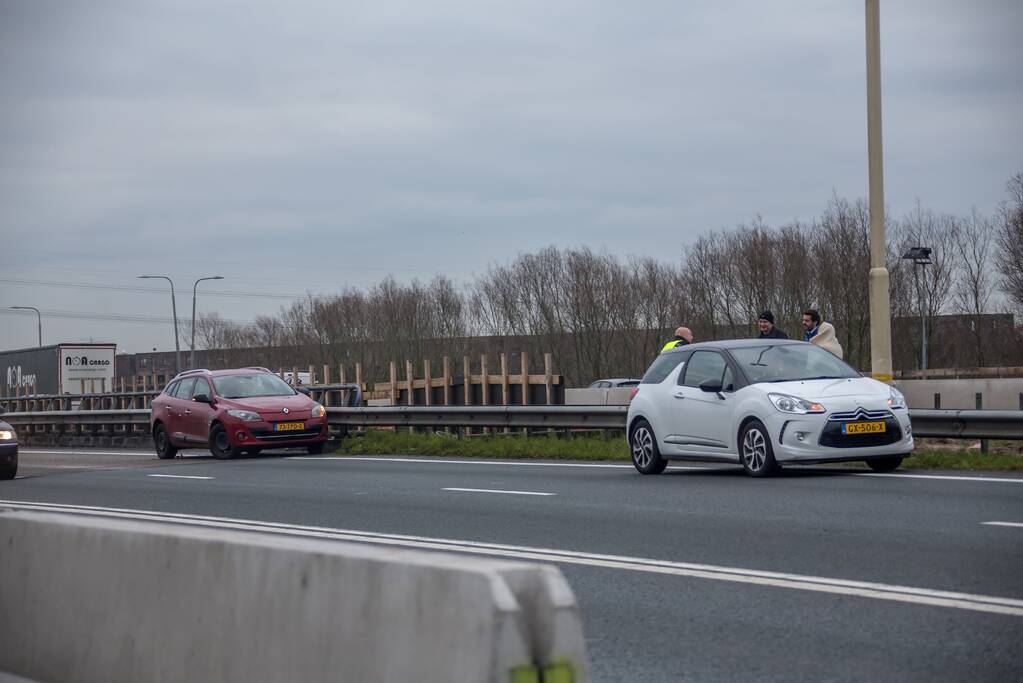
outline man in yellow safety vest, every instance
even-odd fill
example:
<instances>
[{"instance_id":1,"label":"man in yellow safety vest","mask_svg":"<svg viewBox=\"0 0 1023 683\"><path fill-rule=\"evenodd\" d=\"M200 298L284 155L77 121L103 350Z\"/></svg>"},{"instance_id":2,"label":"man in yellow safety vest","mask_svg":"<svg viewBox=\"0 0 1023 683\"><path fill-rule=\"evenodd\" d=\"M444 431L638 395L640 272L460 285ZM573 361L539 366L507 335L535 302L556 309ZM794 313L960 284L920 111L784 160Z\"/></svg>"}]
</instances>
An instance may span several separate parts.
<instances>
[{"instance_id":1,"label":"man in yellow safety vest","mask_svg":"<svg viewBox=\"0 0 1023 683\"><path fill-rule=\"evenodd\" d=\"M689 344L693 342L693 332L688 328L680 325L675 332L675 338L664 345L661 350L662 353L671 349Z\"/></svg>"}]
</instances>

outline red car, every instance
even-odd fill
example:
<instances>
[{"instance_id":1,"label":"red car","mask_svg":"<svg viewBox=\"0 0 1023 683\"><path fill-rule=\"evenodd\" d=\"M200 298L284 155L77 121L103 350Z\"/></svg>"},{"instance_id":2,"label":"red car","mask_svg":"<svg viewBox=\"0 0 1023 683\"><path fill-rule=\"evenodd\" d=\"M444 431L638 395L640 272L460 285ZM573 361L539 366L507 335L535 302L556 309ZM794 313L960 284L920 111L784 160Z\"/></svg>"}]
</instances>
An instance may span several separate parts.
<instances>
[{"instance_id":1,"label":"red car","mask_svg":"<svg viewBox=\"0 0 1023 683\"><path fill-rule=\"evenodd\" d=\"M257 453L264 448L304 446L310 454L321 454L329 434L325 408L265 368L247 368L231 370L194 370L181 373L172 380L160 395L153 400L150 425L156 451L160 459L174 458L180 448L208 448L216 458L226 459L236 457L243 452Z\"/></svg>"}]
</instances>

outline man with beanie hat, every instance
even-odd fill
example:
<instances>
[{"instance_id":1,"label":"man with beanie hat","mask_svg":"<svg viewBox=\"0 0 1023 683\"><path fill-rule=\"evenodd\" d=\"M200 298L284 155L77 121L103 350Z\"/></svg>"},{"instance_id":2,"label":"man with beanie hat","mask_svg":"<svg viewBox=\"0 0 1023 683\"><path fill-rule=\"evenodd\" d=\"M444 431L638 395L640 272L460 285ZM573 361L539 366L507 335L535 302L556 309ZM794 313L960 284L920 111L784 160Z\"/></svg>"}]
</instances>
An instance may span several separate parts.
<instances>
[{"instance_id":1,"label":"man with beanie hat","mask_svg":"<svg viewBox=\"0 0 1023 683\"><path fill-rule=\"evenodd\" d=\"M757 339L787 339L789 338L785 332L775 326L773 313L769 310L764 310L758 317L757 323L760 333Z\"/></svg>"}]
</instances>

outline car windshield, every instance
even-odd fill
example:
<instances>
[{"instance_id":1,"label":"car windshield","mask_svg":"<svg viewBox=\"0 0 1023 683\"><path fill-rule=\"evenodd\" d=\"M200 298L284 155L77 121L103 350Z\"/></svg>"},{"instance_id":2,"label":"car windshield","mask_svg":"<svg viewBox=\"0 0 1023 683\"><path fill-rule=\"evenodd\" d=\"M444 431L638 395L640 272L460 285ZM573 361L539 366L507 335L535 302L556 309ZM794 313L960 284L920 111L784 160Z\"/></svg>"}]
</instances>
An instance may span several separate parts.
<instances>
[{"instance_id":1,"label":"car windshield","mask_svg":"<svg viewBox=\"0 0 1023 683\"><path fill-rule=\"evenodd\" d=\"M792 381L818 379L854 378L861 376L854 369L827 351L810 344L787 344L730 349L731 354L749 378L751 383Z\"/></svg>"},{"instance_id":2,"label":"car windshield","mask_svg":"<svg viewBox=\"0 0 1023 683\"><path fill-rule=\"evenodd\" d=\"M296 393L294 389L276 375L270 374L259 374L255 375L231 375L214 378L213 383L219 396L230 399L269 396L290 396Z\"/></svg>"}]
</instances>

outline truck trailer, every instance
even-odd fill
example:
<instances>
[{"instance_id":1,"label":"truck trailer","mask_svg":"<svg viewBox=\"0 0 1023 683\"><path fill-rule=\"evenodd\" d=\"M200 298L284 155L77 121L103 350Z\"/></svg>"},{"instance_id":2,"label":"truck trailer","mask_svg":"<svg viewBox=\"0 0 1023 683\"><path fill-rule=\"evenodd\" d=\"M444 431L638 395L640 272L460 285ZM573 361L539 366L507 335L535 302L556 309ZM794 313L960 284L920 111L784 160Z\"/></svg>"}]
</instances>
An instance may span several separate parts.
<instances>
[{"instance_id":1,"label":"truck trailer","mask_svg":"<svg viewBox=\"0 0 1023 683\"><path fill-rule=\"evenodd\" d=\"M74 394L108 391L112 390L115 367L116 343L63 343L55 345L8 351L0 351L0 395L9 396L32 394L39 395Z\"/></svg>"}]
</instances>

